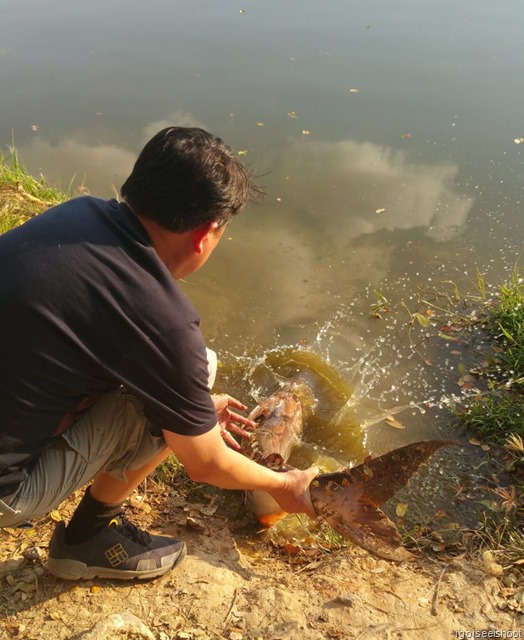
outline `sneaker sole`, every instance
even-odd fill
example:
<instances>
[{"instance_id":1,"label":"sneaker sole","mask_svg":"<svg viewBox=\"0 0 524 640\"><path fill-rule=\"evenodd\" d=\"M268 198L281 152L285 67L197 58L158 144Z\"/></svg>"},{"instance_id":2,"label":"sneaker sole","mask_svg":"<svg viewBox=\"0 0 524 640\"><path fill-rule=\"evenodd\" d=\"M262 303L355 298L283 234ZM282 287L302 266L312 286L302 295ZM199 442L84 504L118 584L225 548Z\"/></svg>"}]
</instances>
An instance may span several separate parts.
<instances>
[{"instance_id":1,"label":"sneaker sole","mask_svg":"<svg viewBox=\"0 0 524 640\"><path fill-rule=\"evenodd\" d=\"M104 567L89 566L79 561L71 559L62 559L49 557L46 566L49 572L59 578L66 580L73 580L101 578L125 580L138 579L149 579L161 576L168 572L180 564L187 554L186 544L179 552L163 558L169 562L168 564L159 568L135 571ZM168 561L172 558L172 562Z\"/></svg>"}]
</instances>

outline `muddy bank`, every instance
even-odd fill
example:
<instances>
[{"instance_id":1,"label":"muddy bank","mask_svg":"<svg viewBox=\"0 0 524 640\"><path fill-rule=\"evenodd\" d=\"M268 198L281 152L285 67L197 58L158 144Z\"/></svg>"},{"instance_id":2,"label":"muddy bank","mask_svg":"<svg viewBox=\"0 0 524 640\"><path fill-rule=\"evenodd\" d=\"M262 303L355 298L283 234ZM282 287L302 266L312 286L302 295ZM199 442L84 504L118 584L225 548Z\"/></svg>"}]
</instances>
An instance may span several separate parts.
<instances>
[{"instance_id":1,"label":"muddy bank","mask_svg":"<svg viewBox=\"0 0 524 640\"><path fill-rule=\"evenodd\" d=\"M131 519L146 527L186 539L189 555L177 570L151 582L94 581L67 583L54 578L44 568L49 538L56 518L68 517L75 503L67 503L31 531L9 530L0 531L0 604L4 623L0 639L23 638L30 640L103 639L108 637L191 640L223 639L236 640L297 640L391 638L448 640L457 631L496 630L520 632L524 623L523 602L524 585L516 571L498 565L496 556L431 557L421 553L413 562L393 563L375 558L356 546L332 552L319 550L315 553L278 550L261 534L231 531L236 526L216 503L215 498L187 501L187 496L173 494L167 499L160 486L150 486L146 495L133 495Z\"/></svg>"}]
</instances>

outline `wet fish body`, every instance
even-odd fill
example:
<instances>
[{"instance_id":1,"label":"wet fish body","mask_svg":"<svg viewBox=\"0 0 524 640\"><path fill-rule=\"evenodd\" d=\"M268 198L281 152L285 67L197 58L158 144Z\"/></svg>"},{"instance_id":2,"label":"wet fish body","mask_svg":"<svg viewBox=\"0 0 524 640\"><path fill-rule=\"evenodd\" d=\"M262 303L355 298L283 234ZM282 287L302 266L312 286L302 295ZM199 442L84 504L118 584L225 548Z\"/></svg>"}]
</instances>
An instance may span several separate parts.
<instances>
[{"instance_id":1,"label":"wet fish body","mask_svg":"<svg viewBox=\"0 0 524 640\"><path fill-rule=\"evenodd\" d=\"M241 445L243 454L261 464L275 470L285 470L287 461L294 446L298 443L303 430L304 414L314 401L312 389L303 382L296 382L285 385L254 409L248 418L257 423L257 428L253 431L251 440L244 440ZM250 500L253 511L258 520L265 526L271 526L286 514L267 492L254 490L249 492Z\"/></svg>"},{"instance_id":2,"label":"wet fish body","mask_svg":"<svg viewBox=\"0 0 524 640\"><path fill-rule=\"evenodd\" d=\"M408 559L412 556L402 545L401 538L396 526L379 507L390 499L407 484L423 463L440 448L459 443L447 440L433 440L413 443L375 458L368 458L360 465L333 473L320 474L310 485L310 495L316 514L339 533L364 549L382 558L398 561ZM249 417L257 423L251 439L243 445L243 453L259 463L274 469L285 471L287 460L303 429L304 406L311 407L313 395L310 387L304 383L291 383L284 386L258 406ZM271 526L285 514L273 498L265 492L253 490L250 494L254 513L263 526Z\"/></svg>"}]
</instances>

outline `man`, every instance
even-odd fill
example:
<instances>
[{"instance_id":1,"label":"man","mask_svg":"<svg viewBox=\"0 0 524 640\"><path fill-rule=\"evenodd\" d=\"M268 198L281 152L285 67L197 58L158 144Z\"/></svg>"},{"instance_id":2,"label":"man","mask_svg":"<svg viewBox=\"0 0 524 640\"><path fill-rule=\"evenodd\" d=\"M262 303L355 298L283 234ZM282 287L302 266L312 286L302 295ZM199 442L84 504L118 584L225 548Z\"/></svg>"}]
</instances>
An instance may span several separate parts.
<instances>
[{"instance_id":1,"label":"man","mask_svg":"<svg viewBox=\"0 0 524 640\"><path fill-rule=\"evenodd\" d=\"M59 205L0 237L0 527L11 527L49 512L80 487L93 480L67 526L58 522L49 547L48 569L60 578L148 578L164 574L185 556L185 544L172 538L147 534L129 522L121 512L124 500L173 451L193 480L231 489L260 489L268 491L286 511L314 514L307 489L318 469L275 473L242 456L230 431L247 438L242 426L250 422L233 410L245 410L241 403L227 395L211 396L213 365L200 334L198 315L175 281L199 269L213 252L231 218L245 207L254 189L247 171L222 141L202 130L172 127L161 131L146 144L121 191L124 202L84 197Z\"/></svg>"}]
</instances>

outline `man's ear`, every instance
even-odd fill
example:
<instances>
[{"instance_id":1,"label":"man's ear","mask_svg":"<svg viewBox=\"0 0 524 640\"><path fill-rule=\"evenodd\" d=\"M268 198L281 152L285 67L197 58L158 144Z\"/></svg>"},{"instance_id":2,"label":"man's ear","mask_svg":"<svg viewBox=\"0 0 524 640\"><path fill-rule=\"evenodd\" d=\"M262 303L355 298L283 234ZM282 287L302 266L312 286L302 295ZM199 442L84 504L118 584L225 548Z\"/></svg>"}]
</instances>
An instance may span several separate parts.
<instances>
[{"instance_id":1,"label":"man's ear","mask_svg":"<svg viewBox=\"0 0 524 640\"><path fill-rule=\"evenodd\" d=\"M193 246L197 254L201 254L203 252L206 239L209 234L215 232L218 227L218 222L209 222L201 225L194 229L192 234Z\"/></svg>"}]
</instances>

